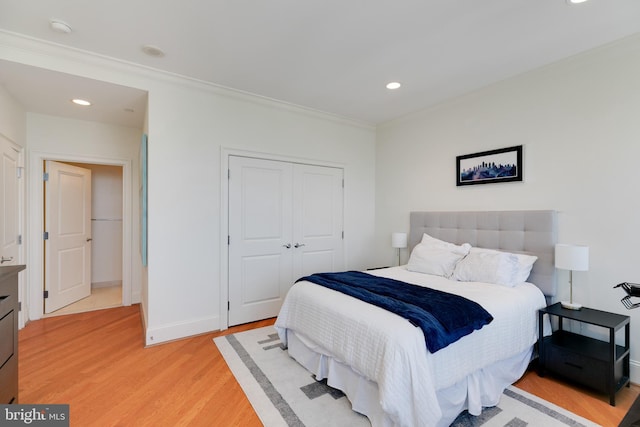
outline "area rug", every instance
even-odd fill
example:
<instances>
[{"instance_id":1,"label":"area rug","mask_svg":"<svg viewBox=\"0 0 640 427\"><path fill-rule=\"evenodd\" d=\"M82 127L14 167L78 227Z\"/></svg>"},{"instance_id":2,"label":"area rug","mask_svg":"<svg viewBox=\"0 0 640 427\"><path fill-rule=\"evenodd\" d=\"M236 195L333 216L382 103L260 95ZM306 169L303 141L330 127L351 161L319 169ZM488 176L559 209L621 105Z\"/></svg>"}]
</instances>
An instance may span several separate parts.
<instances>
[{"instance_id":1,"label":"area rug","mask_svg":"<svg viewBox=\"0 0 640 427\"><path fill-rule=\"evenodd\" d=\"M317 382L310 373L289 356L272 325L261 328L215 338L214 341L265 427L315 427L330 426L369 427L370 423L368 418L351 410L351 404L341 391L331 388L323 381ZM547 427L560 426L593 427L598 425L515 387L509 387L505 391L498 406L484 409L481 415L476 417L464 412L453 422L452 427L542 426Z\"/></svg>"}]
</instances>

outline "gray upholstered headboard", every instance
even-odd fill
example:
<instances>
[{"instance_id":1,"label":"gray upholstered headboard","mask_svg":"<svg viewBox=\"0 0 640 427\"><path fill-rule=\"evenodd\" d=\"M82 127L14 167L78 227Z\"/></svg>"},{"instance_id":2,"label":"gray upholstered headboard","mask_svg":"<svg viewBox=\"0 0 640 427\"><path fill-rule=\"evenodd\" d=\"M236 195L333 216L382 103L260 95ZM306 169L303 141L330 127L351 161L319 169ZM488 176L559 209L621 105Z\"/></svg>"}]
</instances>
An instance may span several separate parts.
<instances>
[{"instance_id":1,"label":"gray upholstered headboard","mask_svg":"<svg viewBox=\"0 0 640 427\"><path fill-rule=\"evenodd\" d=\"M532 254L538 257L528 280L540 288L549 301L557 294L556 271L554 265L554 250L557 237L556 226L556 211L532 211L421 212L410 212L410 230L408 242L410 251L421 240L424 233L439 239L457 244L467 243L477 247Z\"/></svg>"}]
</instances>

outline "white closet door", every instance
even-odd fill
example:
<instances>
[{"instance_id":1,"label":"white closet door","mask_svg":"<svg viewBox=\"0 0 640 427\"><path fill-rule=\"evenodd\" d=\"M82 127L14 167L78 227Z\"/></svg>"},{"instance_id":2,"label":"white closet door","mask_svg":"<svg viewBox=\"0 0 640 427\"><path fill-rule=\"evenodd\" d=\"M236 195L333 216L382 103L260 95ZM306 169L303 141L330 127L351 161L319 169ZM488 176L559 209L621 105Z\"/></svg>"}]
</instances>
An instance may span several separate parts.
<instances>
[{"instance_id":1,"label":"white closet door","mask_svg":"<svg viewBox=\"0 0 640 427\"><path fill-rule=\"evenodd\" d=\"M293 234L294 238L293 247L293 272L294 280L313 273L339 271L343 269L343 169L301 164L295 164L293 178Z\"/></svg>"},{"instance_id":2,"label":"white closet door","mask_svg":"<svg viewBox=\"0 0 640 427\"><path fill-rule=\"evenodd\" d=\"M229 326L245 323L276 316L292 281L291 217L292 213L292 165L288 163L234 156L230 156L229 167Z\"/></svg>"},{"instance_id":3,"label":"white closet door","mask_svg":"<svg viewBox=\"0 0 640 427\"><path fill-rule=\"evenodd\" d=\"M230 156L229 161L229 326L277 316L287 292L297 278L316 272L343 270L343 208L343 169L235 156Z\"/></svg>"}]
</instances>

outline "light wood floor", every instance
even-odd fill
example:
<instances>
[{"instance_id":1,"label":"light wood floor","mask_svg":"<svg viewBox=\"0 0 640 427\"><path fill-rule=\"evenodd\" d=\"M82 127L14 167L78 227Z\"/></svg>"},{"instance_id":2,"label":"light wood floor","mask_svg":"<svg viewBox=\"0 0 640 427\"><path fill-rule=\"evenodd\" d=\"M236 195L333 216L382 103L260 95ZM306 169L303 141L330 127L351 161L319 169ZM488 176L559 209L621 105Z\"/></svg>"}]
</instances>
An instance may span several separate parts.
<instances>
[{"instance_id":1,"label":"light wood floor","mask_svg":"<svg viewBox=\"0 0 640 427\"><path fill-rule=\"evenodd\" d=\"M273 324L272 319L232 328L222 333L212 333L143 349L143 335L138 305L70 315L45 318L28 324L19 334L20 403L70 404L71 426L207 426L237 426L250 427L262 425L211 339L216 336ZM640 391L638 387L626 388L617 393L617 407L610 407L607 397L568 386L549 377L539 378L535 372L527 372L517 386L607 427L617 425Z\"/></svg>"}]
</instances>

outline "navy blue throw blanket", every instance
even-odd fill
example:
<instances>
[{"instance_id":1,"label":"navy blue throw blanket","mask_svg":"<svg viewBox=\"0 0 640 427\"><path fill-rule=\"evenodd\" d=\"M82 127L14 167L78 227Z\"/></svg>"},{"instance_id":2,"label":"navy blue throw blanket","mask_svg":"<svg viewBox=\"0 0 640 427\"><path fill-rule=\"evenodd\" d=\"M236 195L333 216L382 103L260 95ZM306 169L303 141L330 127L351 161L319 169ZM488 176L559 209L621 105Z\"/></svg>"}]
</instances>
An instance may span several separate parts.
<instances>
[{"instance_id":1,"label":"navy blue throw blanket","mask_svg":"<svg viewBox=\"0 0 640 427\"><path fill-rule=\"evenodd\" d=\"M308 281L340 292L385 309L409 320L414 325L423 329L427 348L432 354L491 322L493 318L484 308L475 302L457 295L396 280L372 275L357 270L337 273L318 273L298 279Z\"/></svg>"}]
</instances>

